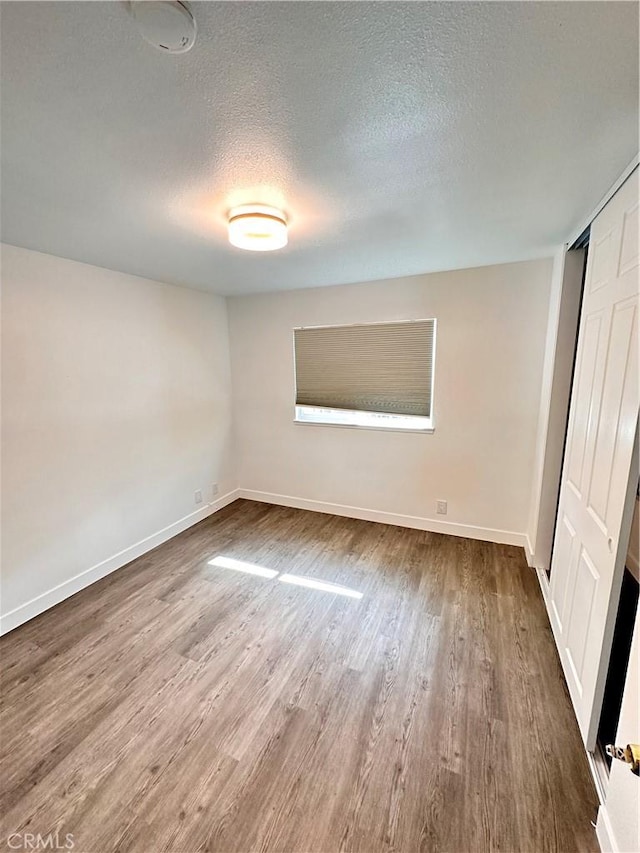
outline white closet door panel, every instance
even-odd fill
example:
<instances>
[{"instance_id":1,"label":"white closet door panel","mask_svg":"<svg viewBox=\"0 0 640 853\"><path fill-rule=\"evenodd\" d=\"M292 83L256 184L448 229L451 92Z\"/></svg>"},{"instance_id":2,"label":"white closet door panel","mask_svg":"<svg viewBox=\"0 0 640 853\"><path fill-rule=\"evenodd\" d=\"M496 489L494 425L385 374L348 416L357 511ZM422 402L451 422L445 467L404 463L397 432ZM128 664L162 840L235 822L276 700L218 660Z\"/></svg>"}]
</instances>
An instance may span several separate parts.
<instances>
[{"instance_id":1,"label":"white closet door panel","mask_svg":"<svg viewBox=\"0 0 640 853\"><path fill-rule=\"evenodd\" d=\"M640 401L638 358L638 175L637 170L613 197L592 225L560 498L551 577L551 617L572 700L587 749L594 747L599 714L599 700L606 676L610 640L624 559L625 507L628 492Z\"/></svg>"}]
</instances>

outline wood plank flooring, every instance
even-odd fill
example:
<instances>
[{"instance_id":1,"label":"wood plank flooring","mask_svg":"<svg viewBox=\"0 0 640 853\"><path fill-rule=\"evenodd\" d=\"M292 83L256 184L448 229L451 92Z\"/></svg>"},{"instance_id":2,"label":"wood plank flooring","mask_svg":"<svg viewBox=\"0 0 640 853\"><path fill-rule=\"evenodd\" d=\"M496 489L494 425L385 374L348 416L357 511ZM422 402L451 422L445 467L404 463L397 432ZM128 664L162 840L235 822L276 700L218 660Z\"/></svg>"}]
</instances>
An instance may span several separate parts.
<instances>
[{"instance_id":1,"label":"wood plank flooring","mask_svg":"<svg viewBox=\"0 0 640 853\"><path fill-rule=\"evenodd\" d=\"M416 853L420 851L597 851L593 828L597 802L535 577L520 549L239 500L222 511L4 637L0 643L2 671L0 814L3 844L12 833L73 835L75 853L161 853L280 851L284 853ZM216 555L338 584L363 594L358 599L207 564Z\"/></svg>"}]
</instances>

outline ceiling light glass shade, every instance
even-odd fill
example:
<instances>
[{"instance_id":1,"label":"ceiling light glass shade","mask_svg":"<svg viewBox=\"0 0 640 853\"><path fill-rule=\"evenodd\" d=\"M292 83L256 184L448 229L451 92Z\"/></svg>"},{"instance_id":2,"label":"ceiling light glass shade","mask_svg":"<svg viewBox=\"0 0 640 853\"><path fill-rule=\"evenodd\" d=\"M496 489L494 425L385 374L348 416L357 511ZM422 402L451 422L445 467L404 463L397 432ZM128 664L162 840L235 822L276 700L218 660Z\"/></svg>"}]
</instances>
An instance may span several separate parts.
<instances>
[{"instance_id":1,"label":"ceiling light glass shade","mask_svg":"<svg viewBox=\"0 0 640 853\"><path fill-rule=\"evenodd\" d=\"M248 205L230 210L228 224L229 232L229 242L234 246L242 249L254 251L269 251L282 248L287 245L288 240L287 231L287 220L282 212L274 208L258 205Z\"/></svg>"}]
</instances>

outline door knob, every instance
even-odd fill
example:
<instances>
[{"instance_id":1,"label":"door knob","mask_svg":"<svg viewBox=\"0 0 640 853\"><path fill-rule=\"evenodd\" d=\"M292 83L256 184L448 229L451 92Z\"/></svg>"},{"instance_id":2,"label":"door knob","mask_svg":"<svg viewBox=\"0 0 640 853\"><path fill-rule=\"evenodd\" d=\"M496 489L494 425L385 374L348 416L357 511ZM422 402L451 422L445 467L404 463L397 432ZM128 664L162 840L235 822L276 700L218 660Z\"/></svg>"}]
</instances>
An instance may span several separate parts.
<instances>
[{"instance_id":1,"label":"door knob","mask_svg":"<svg viewBox=\"0 0 640 853\"><path fill-rule=\"evenodd\" d=\"M610 744L606 746L605 750L607 755L611 757L622 761L630 765L631 772L636 775L640 775L640 744L629 744L625 747L619 747Z\"/></svg>"}]
</instances>

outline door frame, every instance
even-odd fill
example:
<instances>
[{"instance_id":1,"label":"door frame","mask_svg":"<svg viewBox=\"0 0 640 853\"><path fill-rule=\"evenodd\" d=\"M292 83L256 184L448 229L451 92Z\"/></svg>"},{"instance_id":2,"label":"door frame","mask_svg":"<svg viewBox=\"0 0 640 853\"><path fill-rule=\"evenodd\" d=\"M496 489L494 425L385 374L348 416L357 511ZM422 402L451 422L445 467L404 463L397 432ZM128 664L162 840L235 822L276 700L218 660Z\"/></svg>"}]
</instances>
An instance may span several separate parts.
<instances>
[{"instance_id":1,"label":"door frame","mask_svg":"<svg viewBox=\"0 0 640 853\"><path fill-rule=\"evenodd\" d=\"M557 511L557 495L555 505L549 510L549 497L543 493L543 481L547 456L548 431L551 411L553 386L560 318L560 311L563 293L563 281L567 254L626 180L640 164L640 151L633 158L592 210L571 232L566 241L555 248L549 305L549 309L541 391L530 509L526 535L525 553L528 565L537 569L544 562L544 568L548 568L550 563L545 554L536 553L540 517L542 512L551 511L554 518ZM575 343L576 347L579 328L579 322L575 332ZM567 405L567 418L570 399L570 393Z\"/></svg>"},{"instance_id":2,"label":"door frame","mask_svg":"<svg viewBox=\"0 0 640 853\"><path fill-rule=\"evenodd\" d=\"M635 503L638 475L640 469L639 422L636 429L636 434L626 490L621 532L617 548L614 572L614 579L608 604L605 634L603 640L603 651L598 672L597 688L594 697L593 708L597 710L591 725L587 742L593 742L591 749L585 749L601 804L605 800L608 774L601 771L598 764L596 741L598 724L602 707L606 673L610 658L612 639ZM556 260L563 270L566 254L637 167L640 162L640 153L630 163L585 220L574 231L570 239L557 251ZM557 627L552 607L550 585L546 566L536 565L534 549L530 547L527 553L528 564L535 569L558 651ZM547 432L549 420L549 402L551 398L551 385L542 389L542 400L547 402L547 409L542 404L539 429L544 431L544 444L536 459L536 476L541 479L547 453ZM541 494L534 491L532 506L533 520L537 526L540 511ZM554 350L559 316L557 310L554 316L550 313L550 327L547 334L554 336ZM551 295L551 299L559 301L562 295L562 277L555 285L560 287L560 292ZM555 496L554 517L558 511L559 494ZM549 384L553 381L552 369L545 378ZM537 528L530 533L535 543ZM576 350L580 323L576 331ZM571 395L567 404L567 422ZM572 376L571 393L576 377ZM553 357L555 365L555 350Z\"/></svg>"}]
</instances>

